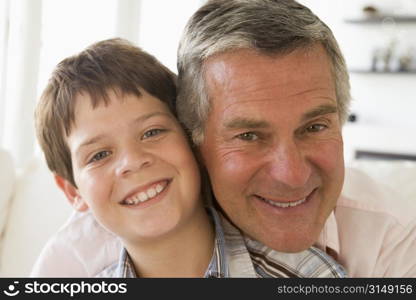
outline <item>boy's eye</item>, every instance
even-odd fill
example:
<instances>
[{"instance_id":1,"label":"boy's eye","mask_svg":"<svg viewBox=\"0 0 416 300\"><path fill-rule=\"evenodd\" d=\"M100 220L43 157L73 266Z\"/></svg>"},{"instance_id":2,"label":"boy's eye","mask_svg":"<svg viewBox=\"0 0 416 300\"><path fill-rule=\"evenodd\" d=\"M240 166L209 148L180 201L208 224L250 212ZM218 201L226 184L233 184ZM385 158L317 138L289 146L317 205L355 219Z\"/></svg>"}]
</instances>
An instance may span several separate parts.
<instances>
[{"instance_id":1,"label":"boy's eye","mask_svg":"<svg viewBox=\"0 0 416 300\"><path fill-rule=\"evenodd\" d=\"M152 129L145 132L142 138L143 139L152 138L150 137L156 136L165 131L164 129L160 129L156 128L157 129Z\"/></svg>"},{"instance_id":2,"label":"boy's eye","mask_svg":"<svg viewBox=\"0 0 416 300\"><path fill-rule=\"evenodd\" d=\"M95 162L103 159L111 154L111 152L106 150L105 151L101 151L97 153L90 159L89 163Z\"/></svg>"},{"instance_id":3,"label":"boy's eye","mask_svg":"<svg viewBox=\"0 0 416 300\"><path fill-rule=\"evenodd\" d=\"M323 130L327 128L327 126L326 125L317 123L318 124L313 124L309 126L306 128L307 132L313 133L322 131Z\"/></svg>"},{"instance_id":4,"label":"boy's eye","mask_svg":"<svg viewBox=\"0 0 416 300\"><path fill-rule=\"evenodd\" d=\"M258 139L258 135L256 133L252 132L247 132L240 134L236 136L239 139L246 141L254 141Z\"/></svg>"}]
</instances>

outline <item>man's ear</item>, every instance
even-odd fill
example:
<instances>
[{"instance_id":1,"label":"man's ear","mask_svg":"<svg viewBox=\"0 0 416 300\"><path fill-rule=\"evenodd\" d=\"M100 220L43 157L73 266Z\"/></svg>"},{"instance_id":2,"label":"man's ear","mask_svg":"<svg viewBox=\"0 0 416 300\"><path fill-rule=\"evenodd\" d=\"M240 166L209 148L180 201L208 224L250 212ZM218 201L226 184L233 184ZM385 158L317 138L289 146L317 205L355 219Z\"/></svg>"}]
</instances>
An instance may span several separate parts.
<instances>
[{"instance_id":1,"label":"man's ear","mask_svg":"<svg viewBox=\"0 0 416 300\"><path fill-rule=\"evenodd\" d=\"M87 204L82 198L79 194L77 188L71 183L67 180L60 176L56 174L54 174L55 183L56 183L59 188L63 191L69 202L74 209L81 212L88 210L88 206Z\"/></svg>"}]
</instances>

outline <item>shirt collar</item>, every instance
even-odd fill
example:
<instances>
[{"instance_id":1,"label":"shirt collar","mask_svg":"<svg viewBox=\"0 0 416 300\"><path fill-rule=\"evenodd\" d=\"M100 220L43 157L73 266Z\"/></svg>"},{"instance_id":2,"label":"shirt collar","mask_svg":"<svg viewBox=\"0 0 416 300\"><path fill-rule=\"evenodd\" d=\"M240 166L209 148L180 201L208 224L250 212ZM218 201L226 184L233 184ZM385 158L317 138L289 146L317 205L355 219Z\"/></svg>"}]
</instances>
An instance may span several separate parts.
<instances>
[{"instance_id":1,"label":"shirt collar","mask_svg":"<svg viewBox=\"0 0 416 300\"><path fill-rule=\"evenodd\" d=\"M221 214L222 225L225 238L227 242L227 254L229 273L229 277L250 278L254 278L258 277L253 265L251 257L246 245L244 237L240 230L233 225Z\"/></svg>"},{"instance_id":2,"label":"shirt collar","mask_svg":"<svg viewBox=\"0 0 416 300\"><path fill-rule=\"evenodd\" d=\"M231 277L251 277L249 278L261 277L345 277L347 272L334 260L328 257L318 249L311 247L306 250L296 253L287 253L276 251L257 241L253 240L241 232L226 219L222 216L223 229L225 233L229 255L229 268ZM336 221L334 215L332 215L330 226L326 230L328 239L326 245L338 249L339 246L336 229ZM334 240L334 233L336 238Z\"/></svg>"},{"instance_id":3,"label":"shirt collar","mask_svg":"<svg viewBox=\"0 0 416 300\"><path fill-rule=\"evenodd\" d=\"M211 217L213 221L215 229L215 241L213 255L210 262L206 272L204 276L206 278L224 278L229 277L228 263L228 259L226 253L226 249L224 232L221 223L220 217L214 208L210 207L206 210Z\"/></svg>"},{"instance_id":4,"label":"shirt collar","mask_svg":"<svg viewBox=\"0 0 416 300\"><path fill-rule=\"evenodd\" d=\"M215 241L213 255L204 276L206 278L246 277L254 278L259 276L255 269L246 244L248 242L255 248L260 245L263 252L271 254L275 256L275 261L282 260L283 253L279 254L275 251L268 249L264 250L265 246L247 238L223 216L216 212L214 208L209 208L208 212L214 222L216 236ZM326 223L318 241L317 246L332 255L328 250L334 251L338 256L339 248L339 242L337 230L337 225L334 213L331 213ZM126 250L123 248L120 254L119 260L116 271L116 277L129 278L137 277L133 264Z\"/></svg>"},{"instance_id":5,"label":"shirt collar","mask_svg":"<svg viewBox=\"0 0 416 300\"><path fill-rule=\"evenodd\" d=\"M220 218L218 214L215 209L210 207L207 211L212 220L214 224L215 230L215 240L213 254L210 262L206 271L204 275L205 278L224 278L229 277L228 263L226 254L224 233L221 224ZM123 248L120 254L116 271L117 277L126 278L134 278L138 277L135 271L134 266L128 253L124 247Z\"/></svg>"},{"instance_id":6,"label":"shirt collar","mask_svg":"<svg viewBox=\"0 0 416 300\"><path fill-rule=\"evenodd\" d=\"M118 266L116 270L116 277L123 278L136 278L137 276L134 266L128 253L124 247L123 248L120 253Z\"/></svg>"}]
</instances>

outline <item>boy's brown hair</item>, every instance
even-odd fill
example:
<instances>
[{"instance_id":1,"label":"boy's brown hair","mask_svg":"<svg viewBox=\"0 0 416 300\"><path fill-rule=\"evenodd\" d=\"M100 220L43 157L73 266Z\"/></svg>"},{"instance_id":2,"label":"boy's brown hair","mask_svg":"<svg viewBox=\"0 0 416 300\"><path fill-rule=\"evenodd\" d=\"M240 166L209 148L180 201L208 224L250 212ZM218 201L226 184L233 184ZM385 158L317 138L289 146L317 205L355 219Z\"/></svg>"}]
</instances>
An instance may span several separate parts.
<instances>
[{"instance_id":1,"label":"boy's brown hair","mask_svg":"<svg viewBox=\"0 0 416 300\"><path fill-rule=\"evenodd\" d=\"M102 103L107 105L109 101L108 95L109 89L122 94L133 94L141 98L140 88L144 90L155 97L166 103L176 117L175 103L176 97L176 75L160 63L156 58L125 40L117 38L97 42L78 54L67 58L60 62L53 72L47 86L43 92L35 112L35 122L37 138L44 153L48 167L51 171L64 178L76 186L74 179L70 151L66 142L66 137L70 134L72 126L75 120L75 97L84 92L90 96L93 108Z\"/></svg>"}]
</instances>

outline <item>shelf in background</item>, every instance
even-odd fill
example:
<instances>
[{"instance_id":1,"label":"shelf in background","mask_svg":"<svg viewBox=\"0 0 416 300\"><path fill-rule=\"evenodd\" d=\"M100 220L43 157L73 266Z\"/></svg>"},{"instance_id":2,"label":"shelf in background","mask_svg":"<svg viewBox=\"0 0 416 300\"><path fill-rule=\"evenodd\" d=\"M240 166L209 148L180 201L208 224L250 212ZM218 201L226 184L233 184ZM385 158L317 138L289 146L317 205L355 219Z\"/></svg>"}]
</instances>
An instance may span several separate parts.
<instances>
[{"instance_id":1,"label":"shelf in background","mask_svg":"<svg viewBox=\"0 0 416 300\"><path fill-rule=\"evenodd\" d=\"M416 155L403 154L397 153L393 153L374 151L356 150L355 155L355 159L359 159L384 160L390 160L388 161L395 160L405 160L416 161Z\"/></svg>"},{"instance_id":2,"label":"shelf in background","mask_svg":"<svg viewBox=\"0 0 416 300\"><path fill-rule=\"evenodd\" d=\"M351 73L368 74L387 75L416 75L416 70L408 71L377 71L354 69L350 69L349 72Z\"/></svg>"},{"instance_id":3,"label":"shelf in background","mask_svg":"<svg viewBox=\"0 0 416 300\"><path fill-rule=\"evenodd\" d=\"M416 23L416 16L394 16L385 15L383 16L366 17L348 18L344 20L346 23L361 24L379 24L386 20L393 21L396 23Z\"/></svg>"}]
</instances>

